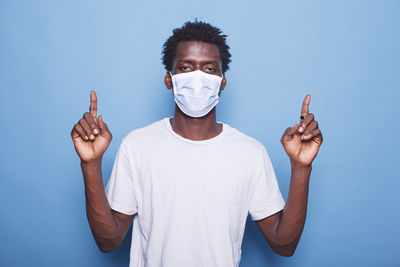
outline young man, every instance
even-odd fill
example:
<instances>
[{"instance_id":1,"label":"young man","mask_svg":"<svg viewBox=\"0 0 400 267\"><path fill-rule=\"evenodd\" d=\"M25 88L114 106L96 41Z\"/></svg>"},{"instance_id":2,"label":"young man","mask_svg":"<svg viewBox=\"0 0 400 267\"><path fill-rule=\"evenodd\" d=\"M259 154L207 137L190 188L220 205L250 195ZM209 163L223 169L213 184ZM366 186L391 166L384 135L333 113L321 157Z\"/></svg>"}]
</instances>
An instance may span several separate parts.
<instances>
[{"instance_id":1,"label":"young man","mask_svg":"<svg viewBox=\"0 0 400 267\"><path fill-rule=\"evenodd\" d=\"M130 256L130 266L238 266L241 258L241 245L247 217L249 213L275 252L285 256L293 255L305 222L311 164L317 154L322 141L322 136L314 117L309 111L310 95L305 97L301 111L300 122L284 132L281 141L290 159L292 169L290 187L286 205L281 195L270 159L262 144L226 124L217 122L215 106L227 82L225 76L230 60L229 48L221 31L207 23L195 21L186 23L183 27L174 30L172 36L164 43L163 60L167 71L164 81L167 88L172 89L176 104L174 116L134 131L124 138L118 152L110 179L104 191L101 167L102 157L113 137L101 116L97 116L97 96L92 90L90 109L74 127L71 134L77 152L80 157L85 186L87 217L95 239L101 251L106 252L116 249L121 243L133 221L132 241Z\"/></svg>"}]
</instances>

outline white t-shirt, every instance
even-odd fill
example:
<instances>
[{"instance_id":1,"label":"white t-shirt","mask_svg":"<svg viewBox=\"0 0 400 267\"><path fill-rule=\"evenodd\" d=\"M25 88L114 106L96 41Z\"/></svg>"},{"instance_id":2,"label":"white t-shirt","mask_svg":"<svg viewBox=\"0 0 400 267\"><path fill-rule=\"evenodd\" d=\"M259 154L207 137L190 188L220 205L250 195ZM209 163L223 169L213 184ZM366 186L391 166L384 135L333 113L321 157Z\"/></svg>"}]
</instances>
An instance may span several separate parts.
<instances>
[{"instance_id":1,"label":"white t-shirt","mask_svg":"<svg viewBox=\"0 0 400 267\"><path fill-rule=\"evenodd\" d=\"M250 212L252 220L258 220L269 216L283 209L284 203L271 162L263 144L224 123L222 133L213 138L201 141L194 141L184 138L173 131L168 117L150 125L132 132L124 138L118 151L110 179L106 188L106 194L112 209L128 215L134 215L129 267L201 267L238 266L241 258L241 246L247 217Z\"/></svg>"}]
</instances>

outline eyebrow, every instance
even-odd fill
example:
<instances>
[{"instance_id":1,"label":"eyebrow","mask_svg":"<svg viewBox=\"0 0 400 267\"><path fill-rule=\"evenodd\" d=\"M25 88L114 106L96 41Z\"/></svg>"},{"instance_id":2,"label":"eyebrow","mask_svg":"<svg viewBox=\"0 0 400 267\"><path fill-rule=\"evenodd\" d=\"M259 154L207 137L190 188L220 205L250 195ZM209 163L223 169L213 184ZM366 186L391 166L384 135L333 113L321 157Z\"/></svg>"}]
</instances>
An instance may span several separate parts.
<instances>
[{"instance_id":1,"label":"eyebrow","mask_svg":"<svg viewBox=\"0 0 400 267\"><path fill-rule=\"evenodd\" d=\"M188 60L182 59L183 60L178 60L178 62L190 63L194 62L192 60ZM218 61L206 61L205 64L218 64Z\"/></svg>"}]
</instances>

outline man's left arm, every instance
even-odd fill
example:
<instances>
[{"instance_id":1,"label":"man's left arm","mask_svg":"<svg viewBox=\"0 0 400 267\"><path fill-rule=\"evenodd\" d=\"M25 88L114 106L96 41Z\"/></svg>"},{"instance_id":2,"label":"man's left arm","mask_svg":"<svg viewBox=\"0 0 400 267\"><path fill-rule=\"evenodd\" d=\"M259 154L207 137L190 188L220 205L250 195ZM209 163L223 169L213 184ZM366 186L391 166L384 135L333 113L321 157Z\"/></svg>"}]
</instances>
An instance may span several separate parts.
<instances>
[{"instance_id":1,"label":"man's left arm","mask_svg":"<svg viewBox=\"0 0 400 267\"><path fill-rule=\"evenodd\" d=\"M317 123L314 118L314 115L309 112L310 95L306 95L301 111L300 123L286 130L281 138L281 142L290 159L291 165L291 177L289 191L287 200L283 210L275 214L260 220L257 220L256 223L274 251L279 254L285 256L289 256L293 255L299 241L304 226L306 215L310 174L312 169L311 164L317 154L323 139Z\"/></svg>"}]
</instances>

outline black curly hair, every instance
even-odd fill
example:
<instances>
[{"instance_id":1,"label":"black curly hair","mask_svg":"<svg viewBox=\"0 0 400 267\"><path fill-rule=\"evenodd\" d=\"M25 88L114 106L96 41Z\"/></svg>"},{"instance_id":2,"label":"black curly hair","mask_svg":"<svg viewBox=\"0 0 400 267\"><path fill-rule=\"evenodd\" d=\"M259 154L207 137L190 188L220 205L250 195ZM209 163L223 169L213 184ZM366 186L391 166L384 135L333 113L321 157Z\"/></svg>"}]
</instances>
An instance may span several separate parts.
<instances>
[{"instance_id":1,"label":"black curly hair","mask_svg":"<svg viewBox=\"0 0 400 267\"><path fill-rule=\"evenodd\" d=\"M223 34L219 28L215 27L208 23L200 21L198 21L195 18L194 22L187 21L182 27L173 30L173 35L168 38L164 44L162 53L163 55L162 59L166 70L168 71L172 71L172 67L174 57L176 56L176 52L178 44L183 41L200 41L216 45L219 50L222 63L222 73L225 73L229 68L228 64L231 62L231 55L229 51L229 47L226 43L226 39L227 35Z\"/></svg>"}]
</instances>

